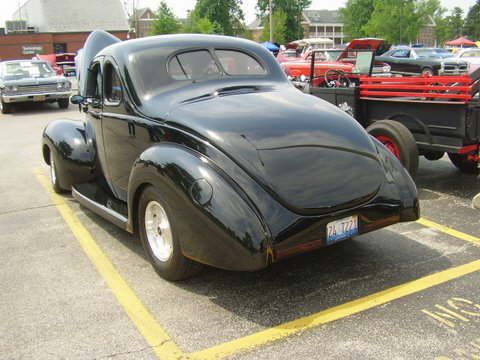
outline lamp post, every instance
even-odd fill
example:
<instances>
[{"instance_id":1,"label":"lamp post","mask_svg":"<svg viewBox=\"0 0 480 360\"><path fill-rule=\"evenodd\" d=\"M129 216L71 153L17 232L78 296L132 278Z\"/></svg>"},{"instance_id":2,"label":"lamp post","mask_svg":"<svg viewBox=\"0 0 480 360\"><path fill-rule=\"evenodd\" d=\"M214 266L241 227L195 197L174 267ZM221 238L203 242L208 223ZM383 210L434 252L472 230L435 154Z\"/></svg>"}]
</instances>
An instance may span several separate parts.
<instances>
[{"instance_id":1,"label":"lamp post","mask_svg":"<svg viewBox=\"0 0 480 360\"><path fill-rule=\"evenodd\" d=\"M270 9L269 13L270 35L270 42L273 43L273 23L272 18L273 20L272 13L272 0L269 0L269 9Z\"/></svg>"}]
</instances>

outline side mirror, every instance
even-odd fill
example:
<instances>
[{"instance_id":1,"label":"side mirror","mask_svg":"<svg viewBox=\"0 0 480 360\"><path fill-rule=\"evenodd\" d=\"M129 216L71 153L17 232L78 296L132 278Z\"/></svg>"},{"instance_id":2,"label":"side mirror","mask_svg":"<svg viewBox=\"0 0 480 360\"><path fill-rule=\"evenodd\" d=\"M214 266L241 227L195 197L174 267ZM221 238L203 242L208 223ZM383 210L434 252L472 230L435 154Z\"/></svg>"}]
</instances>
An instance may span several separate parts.
<instances>
[{"instance_id":1,"label":"side mirror","mask_svg":"<svg viewBox=\"0 0 480 360\"><path fill-rule=\"evenodd\" d=\"M80 95L73 95L70 97L70 101L72 104L79 105L84 104L86 102L86 98Z\"/></svg>"}]
</instances>

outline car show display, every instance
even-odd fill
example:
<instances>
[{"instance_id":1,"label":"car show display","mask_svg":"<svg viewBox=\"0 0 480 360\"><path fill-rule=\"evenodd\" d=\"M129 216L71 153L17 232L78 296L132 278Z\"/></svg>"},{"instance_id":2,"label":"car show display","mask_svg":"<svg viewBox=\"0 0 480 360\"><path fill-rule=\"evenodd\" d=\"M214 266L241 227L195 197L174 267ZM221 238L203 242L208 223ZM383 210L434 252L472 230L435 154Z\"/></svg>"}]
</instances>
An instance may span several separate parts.
<instances>
[{"instance_id":1,"label":"car show display","mask_svg":"<svg viewBox=\"0 0 480 360\"><path fill-rule=\"evenodd\" d=\"M3 114L12 112L14 104L18 103L35 102L57 102L60 108L64 109L69 107L69 98L71 94L71 83L63 76L58 76L47 61L28 60L13 60L9 61L0 62L0 110Z\"/></svg>"},{"instance_id":2,"label":"car show display","mask_svg":"<svg viewBox=\"0 0 480 360\"><path fill-rule=\"evenodd\" d=\"M247 40L213 35L165 35L123 42L103 31L95 31L86 41L79 67L80 93L71 99L85 114L85 121L54 120L45 128L42 140L42 157L50 167L52 185L56 192L70 191L81 204L129 232L138 232L148 258L159 275L169 280L181 280L195 273L199 263L230 270L255 271L287 257L331 244L396 223L419 219L419 208L415 184L398 159L380 142L371 137L353 117L325 101L298 91L289 81L277 61L263 46Z\"/></svg>"},{"instance_id":3,"label":"car show display","mask_svg":"<svg viewBox=\"0 0 480 360\"><path fill-rule=\"evenodd\" d=\"M384 62L390 65L392 72L397 72L409 74L444 75L458 75L468 73L468 63L461 59L454 59L452 53L445 49L437 48L416 48L403 46L398 48L394 48L381 55L376 57L376 60Z\"/></svg>"},{"instance_id":4,"label":"car show display","mask_svg":"<svg viewBox=\"0 0 480 360\"><path fill-rule=\"evenodd\" d=\"M397 74L381 77L372 75L373 62L379 59L372 51L364 50L362 60L364 71L350 73L332 73L330 81L325 80L327 87L321 86L315 80L315 71L309 79L309 86L305 91L330 102L338 106L356 118L363 127L387 147L402 163L413 177L418 170L418 155L422 155L429 160L438 160L446 153L453 164L463 173L479 173L480 113L479 99L480 69L470 74L434 76L427 72L420 76L402 76ZM314 68L315 54L313 54L311 67ZM360 80L358 84L350 79Z\"/></svg>"}]
</instances>

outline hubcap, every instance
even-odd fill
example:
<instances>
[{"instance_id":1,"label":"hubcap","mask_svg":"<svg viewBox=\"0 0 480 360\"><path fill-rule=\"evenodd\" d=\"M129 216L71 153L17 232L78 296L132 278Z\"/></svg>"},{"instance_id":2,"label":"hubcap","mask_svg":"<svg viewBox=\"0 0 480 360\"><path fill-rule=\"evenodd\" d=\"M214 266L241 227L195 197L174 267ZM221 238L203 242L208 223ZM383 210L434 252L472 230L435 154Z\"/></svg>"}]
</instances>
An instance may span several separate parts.
<instances>
[{"instance_id":1,"label":"hubcap","mask_svg":"<svg viewBox=\"0 0 480 360\"><path fill-rule=\"evenodd\" d=\"M400 158L400 151L397 145L390 137L386 136L378 136L377 139L379 141L387 147L389 151L391 151L399 160Z\"/></svg>"},{"instance_id":2,"label":"hubcap","mask_svg":"<svg viewBox=\"0 0 480 360\"><path fill-rule=\"evenodd\" d=\"M51 180L53 184L56 184L56 175L54 163L53 156L50 160L50 168Z\"/></svg>"},{"instance_id":3,"label":"hubcap","mask_svg":"<svg viewBox=\"0 0 480 360\"><path fill-rule=\"evenodd\" d=\"M145 227L147 240L154 255L157 259L163 262L167 261L171 257L173 250L173 243L171 227L165 210L157 201L149 201L145 210Z\"/></svg>"}]
</instances>

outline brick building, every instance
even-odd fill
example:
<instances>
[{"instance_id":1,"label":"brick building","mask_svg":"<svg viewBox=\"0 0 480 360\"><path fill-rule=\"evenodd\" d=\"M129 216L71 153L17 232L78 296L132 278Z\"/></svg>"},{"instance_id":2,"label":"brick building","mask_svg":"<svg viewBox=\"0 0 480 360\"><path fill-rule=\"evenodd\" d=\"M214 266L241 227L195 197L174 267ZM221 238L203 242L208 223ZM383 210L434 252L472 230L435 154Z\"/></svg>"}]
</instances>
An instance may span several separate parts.
<instances>
[{"instance_id":1,"label":"brick building","mask_svg":"<svg viewBox=\"0 0 480 360\"><path fill-rule=\"evenodd\" d=\"M304 38L328 38L333 40L335 45L334 46L342 45L346 36L343 31L343 22L340 20L339 11L333 10L304 10L302 16L303 16L302 25L304 29ZM252 23L247 26L253 40L259 41L263 28L261 21L262 20L257 18Z\"/></svg>"},{"instance_id":2,"label":"brick building","mask_svg":"<svg viewBox=\"0 0 480 360\"><path fill-rule=\"evenodd\" d=\"M98 29L106 30L123 40L128 39L129 27L124 10L120 0L85 0L81 1L73 0L29 0L16 11L12 17L13 22L9 23L17 26L7 27L5 34L0 35L0 59L4 60L24 58L28 59L37 53L47 54L51 53L74 52L81 48L91 31Z\"/></svg>"},{"instance_id":3,"label":"brick building","mask_svg":"<svg viewBox=\"0 0 480 360\"><path fill-rule=\"evenodd\" d=\"M130 28L135 30L135 35L133 36L137 38L143 37L150 36L153 28L153 23L155 19L155 15L153 11L149 8L143 8L141 9L136 9L134 14L130 17L129 22L130 24Z\"/></svg>"}]
</instances>

